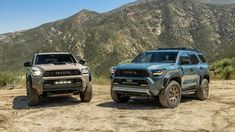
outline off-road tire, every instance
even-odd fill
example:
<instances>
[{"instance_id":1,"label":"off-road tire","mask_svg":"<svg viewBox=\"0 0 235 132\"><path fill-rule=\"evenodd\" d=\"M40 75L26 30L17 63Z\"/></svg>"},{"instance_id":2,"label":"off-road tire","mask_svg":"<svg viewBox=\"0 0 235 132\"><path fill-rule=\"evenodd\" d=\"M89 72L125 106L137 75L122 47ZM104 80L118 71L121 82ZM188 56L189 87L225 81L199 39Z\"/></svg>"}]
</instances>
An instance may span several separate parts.
<instances>
[{"instance_id":1,"label":"off-road tire","mask_svg":"<svg viewBox=\"0 0 235 132\"><path fill-rule=\"evenodd\" d=\"M201 86L197 89L196 94L198 99L200 100L204 100L208 99L209 91L209 81L207 79L203 79L201 83Z\"/></svg>"},{"instance_id":2,"label":"off-road tire","mask_svg":"<svg viewBox=\"0 0 235 132\"><path fill-rule=\"evenodd\" d=\"M80 93L80 98L82 102L90 102L92 98L92 83L90 82L86 90L85 91Z\"/></svg>"},{"instance_id":3,"label":"off-road tire","mask_svg":"<svg viewBox=\"0 0 235 132\"><path fill-rule=\"evenodd\" d=\"M159 101L162 106L168 108L173 108L177 107L181 100L181 88L178 82L174 81L171 81L167 86L166 88L161 90L159 94Z\"/></svg>"},{"instance_id":4,"label":"off-road tire","mask_svg":"<svg viewBox=\"0 0 235 132\"><path fill-rule=\"evenodd\" d=\"M35 89L33 89L31 84L28 82L27 83L27 91L28 105L31 106L35 106L39 105L40 101L40 98Z\"/></svg>"},{"instance_id":5,"label":"off-road tire","mask_svg":"<svg viewBox=\"0 0 235 132\"><path fill-rule=\"evenodd\" d=\"M130 97L128 96L124 96L119 94L115 91L111 89L110 93L111 91L111 98L112 98L114 102L119 103L127 103L129 101Z\"/></svg>"}]
</instances>

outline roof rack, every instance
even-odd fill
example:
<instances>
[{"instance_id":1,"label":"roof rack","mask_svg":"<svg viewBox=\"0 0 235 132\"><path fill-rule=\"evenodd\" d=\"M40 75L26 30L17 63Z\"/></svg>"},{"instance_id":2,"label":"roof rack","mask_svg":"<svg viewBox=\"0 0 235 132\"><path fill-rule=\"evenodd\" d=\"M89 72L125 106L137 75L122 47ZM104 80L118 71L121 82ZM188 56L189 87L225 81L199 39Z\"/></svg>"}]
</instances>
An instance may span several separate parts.
<instances>
[{"instance_id":1,"label":"roof rack","mask_svg":"<svg viewBox=\"0 0 235 132\"><path fill-rule=\"evenodd\" d=\"M202 53L200 50L191 48L159 48L156 50L179 50L192 51Z\"/></svg>"}]
</instances>

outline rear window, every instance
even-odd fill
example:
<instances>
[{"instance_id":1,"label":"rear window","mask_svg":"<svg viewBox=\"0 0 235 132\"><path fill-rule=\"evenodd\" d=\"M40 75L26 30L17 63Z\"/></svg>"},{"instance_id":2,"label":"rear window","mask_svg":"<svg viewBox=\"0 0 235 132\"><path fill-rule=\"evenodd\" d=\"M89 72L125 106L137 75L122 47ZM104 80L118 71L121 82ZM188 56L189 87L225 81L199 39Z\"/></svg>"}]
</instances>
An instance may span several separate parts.
<instances>
[{"instance_id":1,"label":"rear window","mask_svg":"<svg viewBox=\"0 0 235 132\"><path fill-rule=\"evenodd\" d=\"M200 60L204 63L206 63L205 57L204 56L199 54L198 57L199 55Z\"/></svg>"}]
</instances>

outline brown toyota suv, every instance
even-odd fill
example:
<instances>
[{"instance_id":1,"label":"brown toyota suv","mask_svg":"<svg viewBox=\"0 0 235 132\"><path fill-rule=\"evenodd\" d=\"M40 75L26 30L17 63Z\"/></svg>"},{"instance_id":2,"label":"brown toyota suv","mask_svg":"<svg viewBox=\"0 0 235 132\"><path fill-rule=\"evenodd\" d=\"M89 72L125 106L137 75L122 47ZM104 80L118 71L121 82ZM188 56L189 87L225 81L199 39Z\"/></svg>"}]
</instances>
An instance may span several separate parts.
<instances>
[{"instance_id":1,"label":"brown toyota suv","mask_svg":"<svg viewBox=\"0 0 235 132\"><path fill-rule=\"evenodd\" d=\"M92 95L92 90L91 75L89 69L85 64L84 60L77 61L74 56L70 53L64 52L51 52L47 53L36 53L31 61L24 63L24 66L27 67L26 82L26 88L29 106L34 106L39 104L41 98L49 95L62 94L67 94L71 93L76 95L80 95L81 101L84 102L90 102Z\"/></svg>"}]
</instances>

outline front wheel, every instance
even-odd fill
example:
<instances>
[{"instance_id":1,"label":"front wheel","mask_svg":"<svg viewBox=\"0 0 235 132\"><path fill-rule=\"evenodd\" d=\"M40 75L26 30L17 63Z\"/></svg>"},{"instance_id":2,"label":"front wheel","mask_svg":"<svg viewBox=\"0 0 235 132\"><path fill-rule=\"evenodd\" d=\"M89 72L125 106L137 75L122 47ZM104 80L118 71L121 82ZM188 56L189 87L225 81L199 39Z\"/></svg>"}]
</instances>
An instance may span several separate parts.
<instances>
[{"instance_id":1,"label":"front wheel","mask_svg":"<svg viewBox=\"0 0 235 132\"><path fill-rule=\"evenodd\" d=\"M206 100L208 98L209 92L209 81L207 79L203 79L201 85L198 89L196 93L198 99L202 100Z\"/></svg>"},{"instance_id":2,"label":"front wheel","mask_svg":"<svg viewBox=\"0 0 235 132\"><path fill-rule=\"evenodd\" d=\"M111 96L114 102L119 103L127 103L129 101L130 97L128 96L126 96L119 94L115 91L114 92L111 88Z\"/></svg>"},{"instance_id":3,"label":"front wheel","mask_svg":"<svg viewBox=\"0 0 235 132\"><path fill-rule=\"evenodd\" d=\"M164 107L170 108L174 108L177 107L181 100L181 89L179 83L175 81L171 81L166 88L161 90L159 94L159 98L160 104Z\"/></svg>"},{"instance_id":4,"label":"front wheel","mask_svg":"<svg viewBox=\"0 0 235 132\"><path fill-rule=\"evenodd\" d=\"M80 98L82 102L90 102L92 98L92 83L90 82L86 90L86 91L80 93Z\"/></svg>"}]
</instances>

